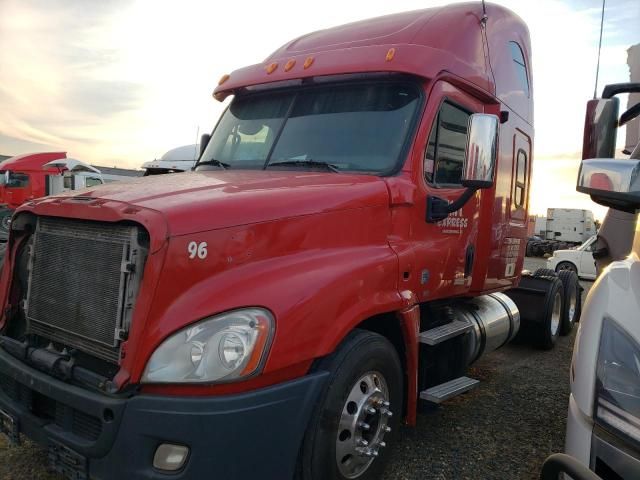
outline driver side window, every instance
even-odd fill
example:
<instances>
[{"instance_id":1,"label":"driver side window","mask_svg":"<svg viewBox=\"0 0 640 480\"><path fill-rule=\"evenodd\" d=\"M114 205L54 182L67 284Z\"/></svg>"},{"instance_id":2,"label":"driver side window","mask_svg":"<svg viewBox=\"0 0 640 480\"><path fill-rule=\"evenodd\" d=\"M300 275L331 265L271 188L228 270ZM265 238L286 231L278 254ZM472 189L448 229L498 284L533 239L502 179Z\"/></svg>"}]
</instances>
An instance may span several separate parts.
<instances>
[{"instance_id":1,"label":"driver side window","mask_svg":"<svg viewBox=\"0 0 640 480\"><path fill-rule=\"evenodd\" d=\"M424 171L425 179L429 184L461 186L462 173L467 139L468 120L470 116L469 112L445 100L439 111L430 134L424 160Z\"/></svg>"}]
</instances>

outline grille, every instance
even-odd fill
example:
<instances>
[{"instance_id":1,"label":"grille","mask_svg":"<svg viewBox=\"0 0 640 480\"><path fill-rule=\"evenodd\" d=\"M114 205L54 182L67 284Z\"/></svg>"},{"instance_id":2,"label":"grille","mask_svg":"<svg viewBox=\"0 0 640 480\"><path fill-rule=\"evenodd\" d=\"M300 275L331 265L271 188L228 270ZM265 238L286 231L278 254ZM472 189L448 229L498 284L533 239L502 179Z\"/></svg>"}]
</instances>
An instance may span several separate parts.
<instances>
[{"instance_id":1,"label":"grille","mask_svg":"<svg viewBox=\"0 0 640 480\"><path fill-rule=\"evenodd\" d=\"M78 349L112 362L117 362L119 355L119 343L121 334L127 330L132 308L132 301L137 285L135 272L143 266L136 263L143 260L141 248L138 244L138 227L129 225L100 223L57 218L42 217L38 220L30 262L29 285L26 312L29 332Z\"/></svg>"},{"instance_id":2,"label":"grille","mask_svg":"<svg viewBox=\"0 0 640 480\"><path fill-rule=\"evenodd\" d=\"M75 409L30 389L26 386L5 375L0 374L0 389L5 395L29 409L32 414L46 422L55 424L62 429L87 440L97 441L102 431L102 424L99 418Z\"/></svg>"}]
</instances>

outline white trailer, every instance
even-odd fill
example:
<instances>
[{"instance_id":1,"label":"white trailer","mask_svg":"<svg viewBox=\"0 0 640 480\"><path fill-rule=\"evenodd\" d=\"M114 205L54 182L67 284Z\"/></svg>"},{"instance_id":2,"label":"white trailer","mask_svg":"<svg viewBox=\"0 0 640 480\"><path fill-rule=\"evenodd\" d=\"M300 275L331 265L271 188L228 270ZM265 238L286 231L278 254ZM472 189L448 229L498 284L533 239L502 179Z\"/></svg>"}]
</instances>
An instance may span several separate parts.
<instances>
[{"instance_id":1,"label":"white trailer","mask_svg":"<svg viewBox=\"0 0 640 480\"><path fill-rule=\"evenodd\" d=\"M545 239L575 244L582 244L597 233L593 214L590 210L578 209L548 208L547 212L546 229Z\"/></svg>"}]
</instances>

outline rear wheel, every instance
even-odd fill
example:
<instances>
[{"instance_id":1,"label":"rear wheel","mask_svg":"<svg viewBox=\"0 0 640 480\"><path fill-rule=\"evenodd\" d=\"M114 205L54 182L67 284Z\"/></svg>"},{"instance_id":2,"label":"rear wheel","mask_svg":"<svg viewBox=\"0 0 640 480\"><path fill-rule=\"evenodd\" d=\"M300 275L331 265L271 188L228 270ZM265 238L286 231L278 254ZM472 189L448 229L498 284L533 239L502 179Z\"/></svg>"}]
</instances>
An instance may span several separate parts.
<instances>
[{"instance_id":1,"label":"rear wheel","mask_svg":"<svg viewBox=\"0 0 640 480\"><path fill-rule=\"evenodd\" d=\"M317 406L304 439L300 461L298 478L302 480L340 480L355 479L372 480L379 477L389 456L387 445L398 427L403 405L402 372L400 361L394 346L385 338L369 331L355 330L343 342L333 354L323 360L318 369L331 372L328 384Z\"/></svg>"},{"instance_id":2,"label":"rear wheel","mask_svg":"<svg viewBox=\"0 0 640 480\"><path fill-rule=\"evenodd\" d=\"M581 300L582 288L579 283L576 273L570 270L559 270L558 276L562 282L564 291L564 304L560 332L561 335L566 335L570 333L575 323L578 322L581 314Z\"/></svg>"},{"instance_id":3,"label":"rear wheel","mask_svg":"<svg viewBox=\"0 0 640 480\"><path fill-rule=\"evenodd\" d=\"M549 286L544 299L542 322L538 326L538 346L543 349L548 350L553 348L559 335L563 309L564 305L564 291L563 284L557 277Z\"/></svg>"},{"instance_id":4,"label":"rear wheel","mask_svg":"<svg viewBox=\"0 0 640 480\"><path fill-rule=\"evenodd\" d=\"M576 265L571 262L567 261L564 261L557 264L556 268L556 272L560 272L565 270L568 271L573 272L577 274L578 271Z\"/></svg>"},{"instance_id":5,"label":"rear wheel","mask_svg":"<svg viewBox=\"0 0 640 480\"><path fill-rule=\"evenodd\" d=\"M540 268L535 271L534 276L539 277L544 277L548 276L552 277L556 277L557 275L555 271L551 269L545 268Z\"/></svg>"}]
</instances>

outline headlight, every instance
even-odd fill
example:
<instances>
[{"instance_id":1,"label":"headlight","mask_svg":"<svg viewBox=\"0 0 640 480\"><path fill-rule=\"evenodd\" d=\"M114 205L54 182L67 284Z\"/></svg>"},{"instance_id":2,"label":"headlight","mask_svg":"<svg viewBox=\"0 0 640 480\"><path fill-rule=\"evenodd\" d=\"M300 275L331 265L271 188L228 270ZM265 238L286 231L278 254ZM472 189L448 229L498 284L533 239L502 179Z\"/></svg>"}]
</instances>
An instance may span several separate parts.
<instances>
[{"instance_id":1,"label":"headlight","mask_svg":"<svg viewBox=\"0 0 640 480\"><path fill-rule=\"evenodd\" d=\"M618 325L612 319L604 319L598 358L596 382L596 394L595 417L597 423L604 428L640 444L640 346Z\"/></svg>"},{"instance_id":2,"label":"headlight","mask_svg":"<svg viewBox=\"0 0 640 480\"><path fill-rule=\"evenodd\" d=\"M167 339L155 350L147 364L141 381L147 383L192 383L229 381L249 376L257 372L263 365L271 339L275 321L268 310L258 308L246 308L221 314L198 322L174 334Z\"/></svg>"}]
</instances>

